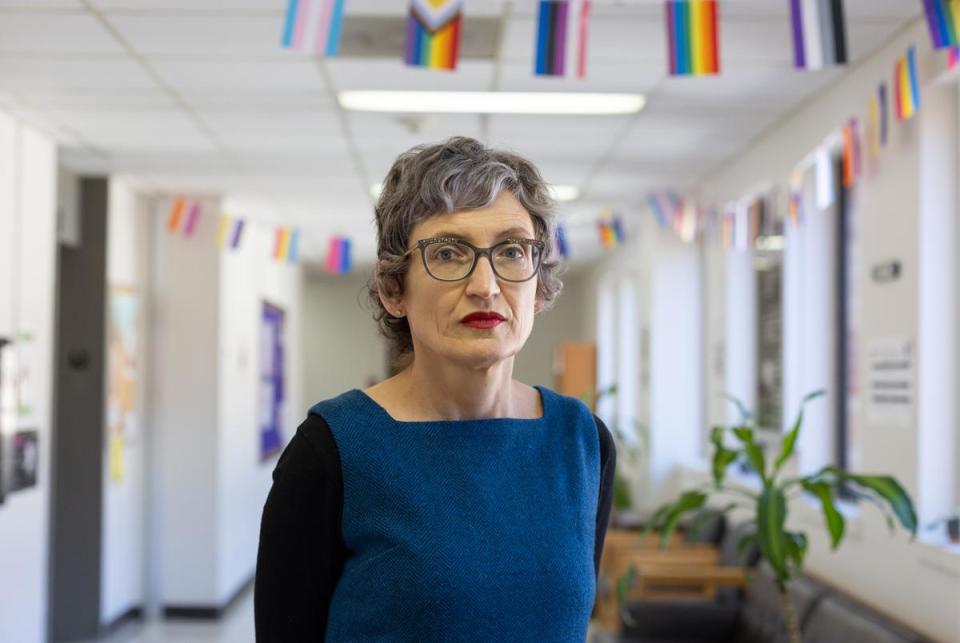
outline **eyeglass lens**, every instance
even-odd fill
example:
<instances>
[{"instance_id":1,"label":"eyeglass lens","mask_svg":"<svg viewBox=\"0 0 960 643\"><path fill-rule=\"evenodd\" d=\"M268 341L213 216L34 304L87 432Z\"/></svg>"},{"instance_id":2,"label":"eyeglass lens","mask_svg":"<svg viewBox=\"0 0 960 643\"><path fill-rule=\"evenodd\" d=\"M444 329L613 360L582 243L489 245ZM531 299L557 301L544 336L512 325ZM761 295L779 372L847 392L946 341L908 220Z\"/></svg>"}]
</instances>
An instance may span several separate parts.
<instances>
[{"instance_id":1,"label":"eyeglass lens","mask_svg":"<svg viewBox=\"0 0 960 643\"><path fill-rule=\"evenodd\" d=\"M435 278L443 280L457 280L466 277L474 264L475 252L470 246L452 241L442 241L428 244L424 248L424 255L427 269ZM513 281L521 281L531 278L538 267L539 261L539 248L535 245L516 242L497 244L491 251L492 264L496 274L503 279Z\"/></svg>"}]
</instances>

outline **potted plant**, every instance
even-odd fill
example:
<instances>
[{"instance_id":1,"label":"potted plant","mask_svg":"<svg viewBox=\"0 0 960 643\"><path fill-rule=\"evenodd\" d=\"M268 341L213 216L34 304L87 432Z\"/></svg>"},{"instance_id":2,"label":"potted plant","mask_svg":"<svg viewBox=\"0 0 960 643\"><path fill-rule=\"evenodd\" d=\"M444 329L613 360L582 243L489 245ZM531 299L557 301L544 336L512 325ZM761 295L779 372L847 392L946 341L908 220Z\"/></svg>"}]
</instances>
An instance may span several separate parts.
<instances>
[{"instance_id":1,"label":"potted plant","mask_svg":"<svg viewBox=\"0 0 960 643\"><path fill-rule=\"evenodd\" d=\"M608 426L614 439L619 462L628 462L631 466L636 464L642 452L646 448L648 437L647 427L635 418L627 418L625 423L631 428L633 438L627 431L619 416L615 416ZM624 469L618 466L615 472L613 488L612 512L621 514L632 509L634 504L628 479L620 472ZM588 391L581 395L579 399L592 409L596 409L596 404L606 396L615 397L619 388L614 383L604 388L594 391Z\"/></svg>"},{"instance_id":2,"label":"potted plant","mask_svg":"<svg viewBox=\"0 0 960 643\"><path fill-rule=\"evenodd\" d=\"M666 547L670 534L675 531L684 515L705 507L709 499L716 496L737 497L717 510L725 513L735 509L747 510L756 529L737 544L740 551L754 544L773 571L780 596L781 609L791 643L801 643L801 632L790 594L790 582L802 572L809 540L805 532L788 530L786 524L791 504L805 493L819 501L832 550L841 545L845 531L845 520L835 501L841 488L856 501L871 501L883 511L890 529L894 531L896 521L916 538L917 520L912 500L897 480L890 476L853 474L829 465L809 476L782 476L784 465L792 458L802 425L805 404L825 393L817 390L803 398L796 421L783 439L779 453L774 462L768 462L756 438L756 426L743 404L732 398L740 410L741 422L733 427L716 426L711 430L710 441L713 449L711 481L682 493L678 499L659 508L653 515L648 528L660 530L660 547ZM725 485L728 468L741 461L747 461L760 479L760 490L756 492ZM629 612L625 609L627 593L637 570L632 566L618 582L618 598L623 619L630 623Z\"/></svg>"}]
</instances>

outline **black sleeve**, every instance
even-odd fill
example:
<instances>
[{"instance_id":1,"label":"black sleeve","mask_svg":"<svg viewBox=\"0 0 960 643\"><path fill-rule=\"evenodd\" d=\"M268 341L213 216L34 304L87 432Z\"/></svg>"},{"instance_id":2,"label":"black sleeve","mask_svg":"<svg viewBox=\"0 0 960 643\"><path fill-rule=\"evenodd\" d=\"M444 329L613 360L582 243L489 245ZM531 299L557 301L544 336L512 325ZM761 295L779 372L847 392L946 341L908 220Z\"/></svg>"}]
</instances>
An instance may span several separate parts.
<instances>
[{"instance_id":1,"label":"black sleeve","mask_svg":"<svg viewBox=\"0 0 960 643\"><path fill-rule=\"evenodd\" d=\"M594 416L597 426L600 447L601 465L600 488L596 522L594 562L596 578L599 579L599 569L612 503L614 477L616 465L616 448L612 435L600 418Z\"/></svg>"},{"instance_id":2,"label":"black sleeve","mask_svg":"<svg viewBox=\"0 0 960 643\"><path fill-rule=\"evenodd\" d=\"M322 641L325 636L329 605L337 582L341 575L346 554L341 535L343 496L339 454L328 425L321 417L310 415L301 425L282 453L273 472L273 483L263 510L255 577L254 606L256 641L262 643L305 641Z\"/></svg>"}]
</instances>

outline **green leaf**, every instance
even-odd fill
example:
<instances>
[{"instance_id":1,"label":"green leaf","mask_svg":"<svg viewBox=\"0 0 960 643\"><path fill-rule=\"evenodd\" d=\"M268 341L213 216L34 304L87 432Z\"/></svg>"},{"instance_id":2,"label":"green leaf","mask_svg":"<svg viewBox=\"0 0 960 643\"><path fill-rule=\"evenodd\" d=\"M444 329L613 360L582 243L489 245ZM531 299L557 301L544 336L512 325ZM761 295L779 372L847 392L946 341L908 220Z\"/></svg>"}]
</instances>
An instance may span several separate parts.
<instances>
[{"instance_id":1,"label":"green leaf","mask_svg":"<svg viewBox=\"0 0 960 643\"><path fill-rule=\"evenodd\" d=\"M752 429L748 427L742 426L733 428L734 435L744 444L744 450L751 465L765 483L767 482L765 460L763 452L759 445L754 440L754 433Z\"/></svg>"},{"instance_id":2,"label":"green leaf","mask_svg":"<svg viewBox=\"0 0 960 643\"><path fill-rule=\"evenodd\" d=\"M700 510L688 528L688 532L695 536L699 535L708 521L717 516L724 515L735 508L739 506L739 503L733 502L721 508L707 508Z\"/></svg>"},{"instance_id":3,"label":"green leaf","mask_svg":"<svg viewBox=\"0 0 960 643\"><path fill-rule=\"evenodd\" d=\"M786 565L786 539L784 526L786 519L786 500L784 494L778 488L766 488L761 494L757 502L757 531L760 550L775 572L779 583L786 583L789 579L790 575Z\"/></svg>"},{"instance_id":4,"label":"green leaf","mask_svg":"<svg viewBox=\"0 0 960 643\"><path fill-rule=\"evenodd\" d=\"M832 549L836 549L842 540L845 528L845 520L836 508L833 487L825 481L802 480L801 484L806 491L817 497L820 501L826 525L830 534Z\"/></svg>"},{"instance_id":5,"label":"green leaf","mask_svg":"<svg viewBox=\"0 0 960 643\"><path fill-rule=\"evenodd\" d=\"M674 503L669 508L664 517L660 535L660 548L666 548L670 537L675 530L684 514L701 508L706 500L708 494L698 491L687 491Z\"/></svg>"},{"instance_id":6,"label":"green leaf","mask_svg":"<svg viewBox=\"0 0 960 643\"><path fill-rule=\"evenodd\" d=\"M636 574L636 569L635 564L631 563L626 573L617 579L617 594L619 611L622 619L627 625L634 627L637 625L630 615L627 605L628 592L633 585Z\"/></svg>"},{"instance_id":7,"label":"green leaf","mask_svg":"<svg viewBox=\"0 0 960 643\"><path fill-rule=\"evenodd\" d=\"M672 504L666 504L659 507L651 516L641 531L640 538L645 539L653 530L661 528L665 517L672 506Z\"/></svg>"},{"instance_id":8,"label":"green leaf","mask_svg":"<svg viewBox=\"0 0 960 643\"><path fill-rule=\"evenodd\" d=\"M786 463L793 454L798 437L801 429L804 412L804 408L807 402L825 394L825 391L821 389L813 392L804 397L801 402L798 416L792 428L785 437L782 444L780 453L775 462L773 471L771 477L775 478L784 464Z\"/></svg>"},{"instance_id":9,"label":"green leaf","mask_svg":"<svg viewBox=\"0 0 960 643\"><path fill-rule=\"evenodd\" d=\"M905 529L911 532L912 536L916 536L918 522L912 499L896 479L890 476L866 475L851 474L840 470L835 467L830 467L824 470L839 478L844 479L854 484L872 491L889 504L900 523Z\"/></svg>"},{"instance_id":10,"label":"green leaf","mask_svg":"<svg viewBox=\"0 0 960 643\"><path fill-rule=\"evenodd\" d=\"M752 416L743 403L739 399L728 393L723 393L723 397L734 404L737 408L741 416L741 424L747 424Z\"/></svg>"},{"instance_id":11,"label":"green leaf","mask_svg":"<svg viewBox=\"0 0 960 643\"><path fill-rule=\"evenodd\" d=\"M723 441L725 430L722 426L715 426L711 431L710 440L715 447L712 465L712 473L714 481L716 487L722 487L727 469L729 465L736 461L741 452L728 449L724 446L724 441Z\"/></svg>"},{"instance_id":12,"label":"green leaf","mask_svg":"<svg viewBox=\"0 0 960 643\"><path fill-rule=\"evenodd\" d=\"M804 561L808 548L808 541L805 534L796 532L786 532L786 550L787 558L793 561L795 570L802 569Z\"/></svg>"}]
</instances>

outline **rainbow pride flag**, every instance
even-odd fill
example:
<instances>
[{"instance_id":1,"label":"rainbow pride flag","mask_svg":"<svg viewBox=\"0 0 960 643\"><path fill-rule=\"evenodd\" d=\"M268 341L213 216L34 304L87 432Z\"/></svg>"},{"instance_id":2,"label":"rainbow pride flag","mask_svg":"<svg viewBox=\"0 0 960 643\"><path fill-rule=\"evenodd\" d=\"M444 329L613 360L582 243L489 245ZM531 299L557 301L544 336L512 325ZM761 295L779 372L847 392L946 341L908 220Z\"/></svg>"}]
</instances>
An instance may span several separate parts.
<instances>
[{"instance_id":1,"label":"rainbow pride flag","mask_svg":"<svg viewBox=\"0 0 960 643\"><path fill-rule=\"evenodd\" d=\"M228 247L235 251L239 246L244 226L244 220L240 219L233 219L226 215L221 216L218 237L218 247L222 249Z\"/></svg>"},{"instance_id":2,"label":"rainbow pride flag","mask_svg":"<svg viewBox=\"0 0 960 643\"><path fill-rule=\"evenodd\" d=\"M590 0L540 0L538 7L534 73L539 76L565 76L568 70L573 69L579 79L586 76L586 58L591 4ZM570 23L575 15L577 22L576 29L570 30Z\"/></svg>"},{"instance_id":3,"label":"rainbow pride flag","mask_svg":"<svg viewBox=\"0 0 960 643\"><path fill-rule=\"evenodd\" d=\"M844 64L848 62L848 55L843 0L790 0L791 24L791 31L793 39L794 66L799 69L820 69L827 66Z\"/></svg>"},{"instance_id":4,"label":"rainbow pride flag","mask_svg":"<svg viewBox=\"0 0 960 643\"><path fill-rule=\"evenodd\" d=\"M922 0L934 48L939 49L960 44L958 37L960 33L960 0Z\"/></svg>"},{"instance_id":5,"label":"rainbow pride flag","mask_svg":"<svg viewBox=\"0 0 960 643\"><path fill-rule=\"evenodd\" d=\"M285 261L291 263L297 262L298 257L299 231L285 227L276 228L273 254L273 258L278 261Z\"/></svg>"},{"instance_id":6,"label":"rainbow pride flag","mask_svg":"<svg viewBox=\"0 0 960 643\"><path fill-rule=\"evenodd\" d=\"M608 208L606 208L597 223L599 236L602 247L607 248L615 247L624 241L625 237L621 217Z\"/></svg>"},{"instance_id":7,"label":"rainbow pride flag","mask_svg":"<svg viewBox=\"0 0 960 643\"><path fill-rule=\"evenodd\" d=\"M330 238L328 249L326 267L327 273L344 274L351 272L351 241L347 238L335 236Z\"/></svg>"},{"instance_id":8,"label":"rainbow pride flag","mask_svg":"<svg viewBox=\"0 0 960 643\"><path fill-rule=\"evenodd\" d=\"M168 232L175 234L179 232L181 228L184 214L187 203L183 197L177 197L173 202L168 216L167 225Z\"/></svg>"},{"instance_id":9,"label":"rainbow pride flag","mask_svg":"<svg viewBox=\"0 0 960 643\"><path fill-rule=\"evenodd\" d=\"M285 16L281 40L282 48L311 52L319 56L333 57L337 55L340 44L345 0L288 0L287 10Z\"/></svg>"},{"instance_id":10,"label":"rainbow pride flag","mask_svg":"<svg viewBox=\"0 0 960 643\"><path fill-rule=\"evenodd\" d=\"M406 32L406 43L404 59L407 65L433 69L456 70L461 32L463 0L411 0Z\"/></svg>"},{"instance_id":11,"label":"rainbow pride flag","mask_svg":"<svg viewBox=\"0 0 960 643\"><path fill-rule=\"evenodd\" d=\"M197 224L201 213L201 206L199 202L187 199L183 197L177 197L173 201L167 222L167 229L172 234L181 234L185 237L189 238L195 233Z\"/></svg>"},{"instance_id":12,"label":"rainbow pride flag","mask_svg":"<svg viewBox=\"0 0 960 643\"><path fill-rule=\"evenodd\" d=\"M703 75L719 73L718 33L717 26L717 9L715 0L666 0L666 27L668 42L669 68L671 75Z\"/></svg>"},{"instance_id":13,"label":"rainbow pride flag","mask_svg":"<svg viewBox=\"0 0 960 643\"><path fill-rule=\"evenodd\" d=\"M960 61L960 46L955 45L948 48L947 65L947 69L951 70L955 69Z\"/></svg>"},{"instance_id":14,"label":"rainbow pride flag","mask_svg":"<svg viewBox=\"0 0 960 643\"><path fill-rule=\"evenodd\" d=\"M911 45L907 50L906 54L898 59L895 65L894 76L894 103L897 120L902 122L910 119L916 112L920 105L919 79L917 72L915 47Z\"/></svg>"}]
</instances>

